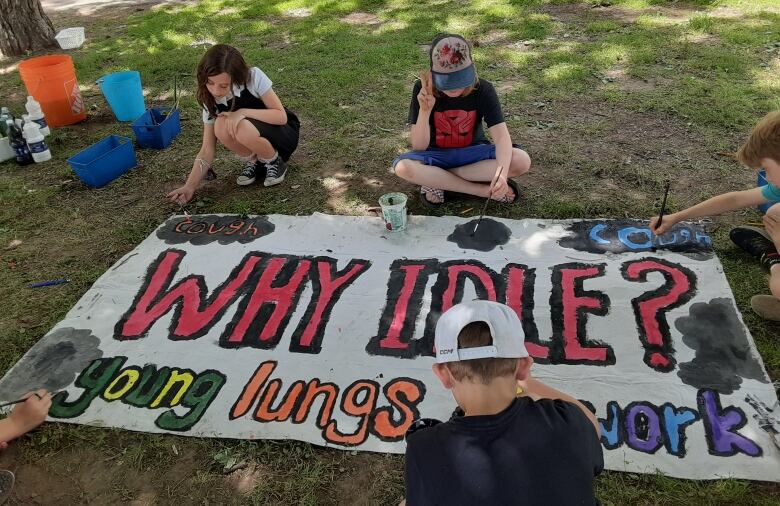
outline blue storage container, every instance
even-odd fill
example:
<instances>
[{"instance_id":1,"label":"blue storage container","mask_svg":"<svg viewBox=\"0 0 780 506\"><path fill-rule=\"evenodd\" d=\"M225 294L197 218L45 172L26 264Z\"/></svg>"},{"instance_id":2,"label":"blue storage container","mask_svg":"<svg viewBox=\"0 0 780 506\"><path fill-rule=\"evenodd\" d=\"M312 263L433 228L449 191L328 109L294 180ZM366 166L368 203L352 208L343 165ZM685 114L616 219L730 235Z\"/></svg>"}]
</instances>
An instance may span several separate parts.
<instances>
[{"instance_id":1,"label":"blue storage container","mask_svg":"<svg viewBox=\"0 0 780 506\"><path fill-rule=\"evenodd\" d=\"M181 132L180 117L180 112L178 108L150 108L132 124L132 128L136 137L138 143L141 148L163 149L169 146L174 138Z\"/></svg>"},{"instance_id":2,"label":"blue storage container","mask_svg":"<svg viewBox=\"0 0 780 506\"><path fill-rule=\"evenodd\" d=\"M757 186L764 186L768 184L765 178L766 174L765 170L760 170L758 174L757 182ZM769 202L758 206L758 209L762 214L766 212L772 204L773 203L769 203Z\"/></svg>"},{"instance_id":3,"label":"blue storage container","mask_svg":"<svg viewBox=\"0 0 780 506\"><path fill-rule=\"evenodd\" d=\"M67 160L80 179L88 186L95 188L101 188L137 165L132 139L122 136L110 135L85 149Z\"/></svg>"}]
</instances>

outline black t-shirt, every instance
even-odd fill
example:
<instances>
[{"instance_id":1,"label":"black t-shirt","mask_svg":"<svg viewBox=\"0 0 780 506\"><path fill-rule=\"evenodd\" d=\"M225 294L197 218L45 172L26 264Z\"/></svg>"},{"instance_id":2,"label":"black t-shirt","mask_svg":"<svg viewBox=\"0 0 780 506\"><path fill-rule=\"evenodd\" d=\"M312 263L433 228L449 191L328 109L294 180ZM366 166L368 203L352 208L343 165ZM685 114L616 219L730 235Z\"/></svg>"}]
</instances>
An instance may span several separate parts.
<instances>
[{"instance_id":1,"label":"black t-shirt","mask_svg":"<svg viewBox=\"0 0 780 506\"><path fill-rule=\"evenodd\" d=\"M408 437L406 453L406 492L407 506L434 505L452 506L459 505L518 505L539 506L597 505L593 490L594 477L603 470L603 456L600 442L592 424L576 405L565 401L544 399L537 401L522 397L515 400L506 410L496 415L457 417L448 422L414 432Z\"/></svg>"},{"instance_id":2,"label":"black t-shirt","mask_svg":"<svg viewBox=\"0 0 780 506\"><path fill-rule=\"evenodd\" d=\"M430 140L429 149L436 148L458 148L488 142L485 136L482 125L483 118L488 128L505 121L497 95L492 84L484 79L480 79L478 85L468 96L451 98L443 94L436 98L435 104L430 116ZM417 97L421 89L421 83L418 79L413 88L408 121L412 124L416 123L419 115L419 104Z\"/></svg>"}]
</instances>

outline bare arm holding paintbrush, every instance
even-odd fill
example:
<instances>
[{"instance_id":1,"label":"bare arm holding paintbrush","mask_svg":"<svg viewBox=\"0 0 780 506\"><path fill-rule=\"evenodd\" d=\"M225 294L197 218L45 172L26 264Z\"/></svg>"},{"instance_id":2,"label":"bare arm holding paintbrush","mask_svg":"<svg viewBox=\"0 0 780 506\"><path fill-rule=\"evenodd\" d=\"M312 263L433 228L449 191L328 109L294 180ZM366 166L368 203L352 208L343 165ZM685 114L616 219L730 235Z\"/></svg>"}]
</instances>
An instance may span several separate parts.
<instances>
[{"instance_id":1,"label":"bare arm holding paintbrush","mask_svg":"<svg viewBox=\"0 0 780 506\"><path fill-rule=\"evenodd\" d=\"M37 390L39 391L29 393L24 397L26 400L16 406L8 417L0 421L0 449L4 449L8 442L23 435L38 426L45 420L52 403L52 395L44 389Z\"/></svg>"},{"instance_id":2,"label":"bare arm holding paintbrush","mask_svg":"<svg viewBox=\"0 0 780 506\"><path fill-rule=\"evenodd\" d=\"M658 215L650 220L650 229L657 235L661 235L668 231L673 225L681 221L691 219L720 214L726 212L744 208L753 207L767 202L767 200L762 194L761 188L753 188L753 189L731 192L719 195L688 208L681 211L663 216L660 226Z\"/></svg>"},{"instance_id":3,"label":"bare arm holding paintbrush","mask_svg":"<svg viewBox=\"0 0 780 506\"><path fill-rule=\"evenodd\" d=\"M496 148L496 156L497 170L499 177L491 182L490 196L497 195L502 196L511 191L507 181L509 170L500 171L502 167L508 168L511 166L513 150L511 136L507 127L506 123L501 123L489 128L489 131L494 141Z\"/></svg>"},{"instance_id":4,"label":"bare arm holding paintbrush","mask_svg":"<svg viewBox=\"0 0 780 506\"><path fill-rule=\"evenodd\" d=\"M167 198L171 201L182 205L191 200L198 186L204 179L214 160L216 147L216 137L213 124L204 124L202 146L196 157L191 171L184 186L176 189L167 194Z\"/></svg>"}]
</instances>

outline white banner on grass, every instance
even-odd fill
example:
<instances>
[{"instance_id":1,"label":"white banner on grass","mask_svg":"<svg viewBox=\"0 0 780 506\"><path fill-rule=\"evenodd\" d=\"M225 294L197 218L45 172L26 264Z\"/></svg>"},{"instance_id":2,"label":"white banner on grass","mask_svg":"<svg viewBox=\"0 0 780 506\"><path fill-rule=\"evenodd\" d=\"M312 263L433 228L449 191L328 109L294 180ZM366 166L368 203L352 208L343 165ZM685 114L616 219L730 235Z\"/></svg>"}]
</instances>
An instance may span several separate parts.
<instances>
[{"instance_id":1,"label":"white banner on grass","mask_svg":"<svg viewBox=\"0 0 780 506\"><path fill-rule=\"evenodd\" d=\"M472 238L474 222L452 217L412 217L407 232L387 232L379 219L316 214L310 217L271 216L242 218L218 215L173 217L102 276L55 328L28 352L0 382L0 401L10 401L36 386L58 391L50 415L51 420L193 436L256 439L295 439L337 448L402 453L406 428L418 417L448 419L456 404L431 373L433 328L440 313L461 300L485 298L506 302L520 314L536 377L591 404L601 422L606 465L610 469L701 479L727 477L780 481L780 452L771 439L780 428L776 395L752 340L741 319L708 236L696 226L679 225L655 243L642 221L485 220Z\"/></svg>"}]
</instances>

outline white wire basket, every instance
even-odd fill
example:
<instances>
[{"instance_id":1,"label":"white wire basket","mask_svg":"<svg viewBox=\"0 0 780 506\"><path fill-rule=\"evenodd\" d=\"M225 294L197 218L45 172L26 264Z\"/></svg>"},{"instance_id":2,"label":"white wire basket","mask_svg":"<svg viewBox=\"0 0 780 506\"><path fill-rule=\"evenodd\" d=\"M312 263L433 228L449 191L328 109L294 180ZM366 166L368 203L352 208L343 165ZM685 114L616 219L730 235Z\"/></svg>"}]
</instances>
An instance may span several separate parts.
<instances>
[{"instance_id":1,"label":"white wire basket","mask_svg":"<svg viewBox=\"0 0 780 506\"><path fill-rule=\"evenodd\" d=\"M59 45L63 49L74 49L79 47L85 42L85 31L84 27L72 27L70 28L66 28L60 31L55 37Z\"/></svg>"}]
</instances>

